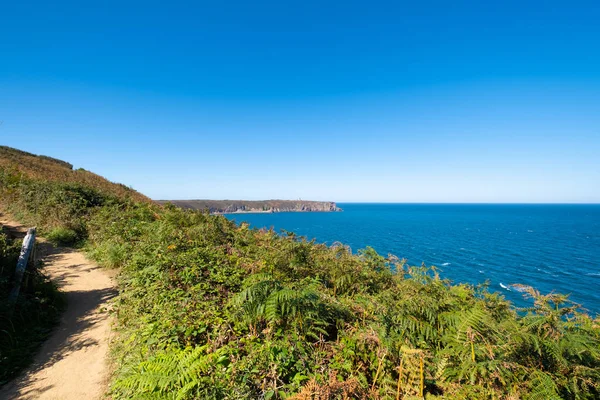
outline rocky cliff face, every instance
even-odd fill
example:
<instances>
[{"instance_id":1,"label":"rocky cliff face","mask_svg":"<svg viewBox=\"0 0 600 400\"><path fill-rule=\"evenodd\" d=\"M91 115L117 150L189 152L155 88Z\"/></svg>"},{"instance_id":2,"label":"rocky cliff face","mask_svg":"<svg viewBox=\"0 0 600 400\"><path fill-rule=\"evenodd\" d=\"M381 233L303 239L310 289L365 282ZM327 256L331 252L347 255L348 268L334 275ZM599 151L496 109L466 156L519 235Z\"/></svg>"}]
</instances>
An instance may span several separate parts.
<instances>
[{"instance_id":1,"label":"rocky cliff face","mask_svg":"<svg viewBox=\"0 0 600 400\"><path fill-rule=\"evenodd\" d=\"M263 213L286 212L334 212L343 211L333 202L303 201L275 200L257 201L227 200L162 200L158 203L170 203L183 208L202 210L207 210L212 213Z\"/></svg>"}]
</instances>

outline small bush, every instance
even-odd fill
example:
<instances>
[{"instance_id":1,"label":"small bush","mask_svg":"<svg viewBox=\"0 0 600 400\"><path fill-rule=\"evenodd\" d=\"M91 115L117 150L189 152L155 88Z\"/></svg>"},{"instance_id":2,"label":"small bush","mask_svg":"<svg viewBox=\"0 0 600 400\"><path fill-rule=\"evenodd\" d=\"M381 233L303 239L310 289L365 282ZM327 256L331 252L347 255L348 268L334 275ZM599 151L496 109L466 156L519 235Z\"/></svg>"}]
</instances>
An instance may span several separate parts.
<instances>
[{"instance_id":1,"label":"small bush","mask_svg":"<svg viewBox=\"0 0 600 400\"><path fill-rule=\"evenodd\" d=\"M118 268L123 266L128 256L126 245L112 242L105 242L93 247L88 245L88 253L90 257L105 267L110 268Z\"/></svg>"},{"instance_id":2,"label":"small bush","mask_svg":"<svg viewBox=\"0 0 600 400\"><path fill-rule=\"evenodd\" d=\"M54 244L58 246L68 246L76 244L79 240L79 236L77 232L71 229L64 227L58 227L51 230L46 236L49 241Z\"/></svg>"}]
</instances>

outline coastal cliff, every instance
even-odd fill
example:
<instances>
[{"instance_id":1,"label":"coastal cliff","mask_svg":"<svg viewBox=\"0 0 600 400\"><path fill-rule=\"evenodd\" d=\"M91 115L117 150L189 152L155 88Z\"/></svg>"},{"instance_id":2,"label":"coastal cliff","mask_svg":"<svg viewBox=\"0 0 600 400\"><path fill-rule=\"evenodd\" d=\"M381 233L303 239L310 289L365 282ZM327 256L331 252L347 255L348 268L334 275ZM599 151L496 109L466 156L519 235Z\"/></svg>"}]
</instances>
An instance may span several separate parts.
<instances>
[{"instance_id":1,"label":"coastal cliff","mask_svg":"<svg viewBox=\"0 0 600 400\"><path fill-rule=\"evenodd\" d=\"M409 265L393 255L383 256L370 247L354 252L342 243L321 244L290 232L251 228L222 216L184 210L177 207L162 207L139 193L94 174L51 159L0 147L0 205L54 242L84 247L97 264L119 270L117 297L113 303L116 333L111 351L118 360L109 386L113 400L127 400L145 396L155 398L208 399L240 397L263 399L344 397L358 399L398 396L399 377L403 398L502 398L573 399L600 400L600 317L583 312L563 294L540 292L537 288L521 285L511 286L532 298L526 315L501 295L470 284L453 284L431 267ZM41 341L52 319L62 308L54 287L44 280L45 268L32 274L14 304L8 299L21 244L0 233L0 371L0 383L6 382L35 357L33 344ZM203 201L206 208L246 212L334 210L335 202L273 201ZM0 398L16 398L9 394L0 390ZM56 388L71 388L61 379ZM88 271L83 278L96 282ZM162 348L156 343L171 343Z\"/></svg>"},{"instance_id":2,"label":"coastal cliff","mask_svg":"<svg viewBox=\"0 0 600 400\"><path fill-rule=\"evenodd\" d=\"M333 202L278 200L252 201L234 200L159 200L158 202L162 204L170 203L181 208L200 210L207 210L211 213L217 214L230 213L265 213L288 212L337 212L342 210Z\"/></svg>"}]
</instances>

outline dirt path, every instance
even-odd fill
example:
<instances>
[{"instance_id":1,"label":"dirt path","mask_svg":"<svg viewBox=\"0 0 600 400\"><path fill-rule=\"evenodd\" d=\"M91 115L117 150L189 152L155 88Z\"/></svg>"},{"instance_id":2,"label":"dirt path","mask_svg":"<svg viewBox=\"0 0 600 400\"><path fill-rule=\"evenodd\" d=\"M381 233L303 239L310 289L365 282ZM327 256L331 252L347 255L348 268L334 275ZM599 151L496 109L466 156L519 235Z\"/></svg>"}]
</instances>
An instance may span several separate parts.
<instances>
[{"instance_id":1,"label":"dirt path","mask_svg":"<svg viewBox=\"0 0 600 400\"><path fill-rule=\"evenodd\" d=\"M87 259L80 253L68 248L56 248L46 243L40 243L38 250L45 263L45 273L58 284L67 297L68 305L61 319L60 323L51 336L43 345L32 366L18 378L0 389L0 399L56 399L64 400L85 399L89 400L102 398L106 390L109 372L107 361L108 346L111 332L109 315L106 311L110 299L116 295L115 283L109 273ZM17 231L23 231L22 227L0 214L0 224L8 226Z\"/></svg>"}]
</instances>

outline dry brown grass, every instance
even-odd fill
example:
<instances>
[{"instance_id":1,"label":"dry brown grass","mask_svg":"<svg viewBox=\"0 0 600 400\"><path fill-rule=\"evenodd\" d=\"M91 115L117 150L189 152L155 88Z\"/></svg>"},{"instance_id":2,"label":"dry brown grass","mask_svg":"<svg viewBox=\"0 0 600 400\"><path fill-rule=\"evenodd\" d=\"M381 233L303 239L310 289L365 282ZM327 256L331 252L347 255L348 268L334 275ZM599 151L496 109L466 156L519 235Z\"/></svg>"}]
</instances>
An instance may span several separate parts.
<instances>
[{"instance_id":1,"label":"dry brown grass","mask_svg":"<svg viewBox=\"0 0 600 400\"><path fill-rule=\"evenodd\" d=\"M318 384L314 378L309 381L302 389L299 393L288 398L291 400L323 400L346 399L363 399L367 395L361 389L358 381L355 377L345 381L338 381L335 371L333 372L330 377L329 381L323 384Z\"/></svg>"}]
</instances>

